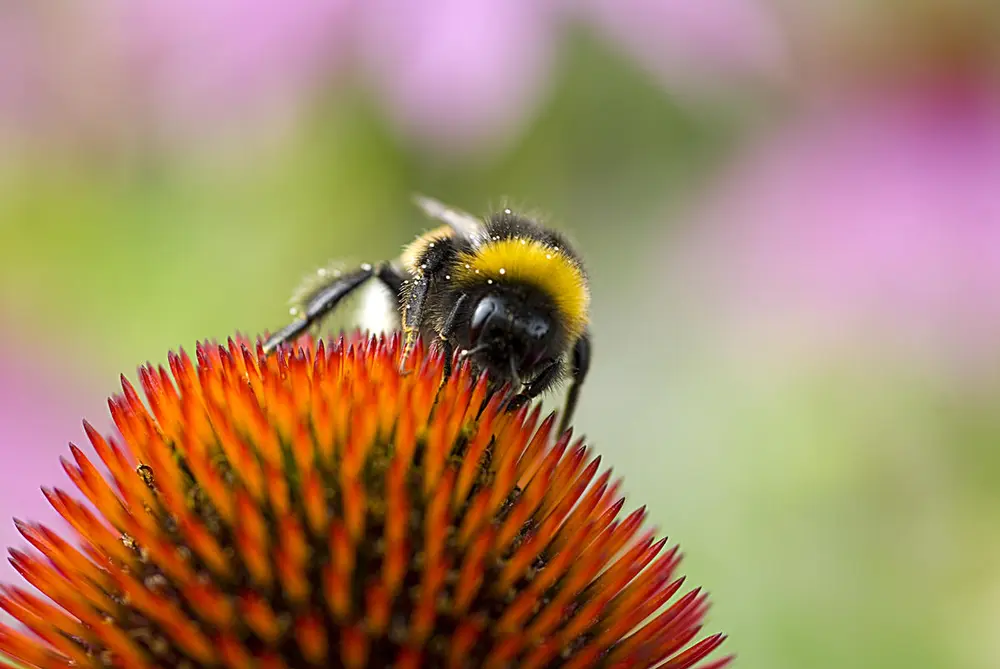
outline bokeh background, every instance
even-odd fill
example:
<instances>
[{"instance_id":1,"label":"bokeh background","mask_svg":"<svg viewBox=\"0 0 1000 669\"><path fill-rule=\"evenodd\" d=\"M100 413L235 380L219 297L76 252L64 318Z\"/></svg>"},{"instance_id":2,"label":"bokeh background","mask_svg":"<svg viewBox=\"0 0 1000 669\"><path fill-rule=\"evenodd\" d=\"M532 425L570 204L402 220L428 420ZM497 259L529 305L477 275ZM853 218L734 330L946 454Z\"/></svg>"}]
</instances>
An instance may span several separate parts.
<instances>
[{"instance_id":1,"label":"bokeh background","mask_svg":"<svg viewBox=\"0 0 1000 669\"><path fill-rule=\"evenodd\" d=\"M999 5L993 0L814 0L810 2L643 0L148 0L144 2L0 0L0 517L52 518L37 486L66 483L57 458L83 436L80 417L109 428L104 398L118 388L118 375L197 340L278 328L287 318L286 298L300 277L333 258L362 262L391 257L426 225L408 202L417 190L481 214L505 202L542 211L574 238L591 267L596 355L576 423L626 482L630 507L648 504L654 522L686 551L686 571L714 595L710 628L727 630L740 667L995 669L1000 663L1000 171ZM0 522L0 543L23 545L10 520Z\"/></svg>"}]
</instances>

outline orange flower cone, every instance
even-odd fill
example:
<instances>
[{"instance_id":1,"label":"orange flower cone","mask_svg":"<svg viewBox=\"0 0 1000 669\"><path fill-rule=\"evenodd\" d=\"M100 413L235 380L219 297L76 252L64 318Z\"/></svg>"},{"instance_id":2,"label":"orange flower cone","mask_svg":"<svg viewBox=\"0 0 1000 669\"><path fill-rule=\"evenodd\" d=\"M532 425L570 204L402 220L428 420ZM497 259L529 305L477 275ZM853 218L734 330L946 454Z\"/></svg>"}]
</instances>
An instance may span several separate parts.
<instances>
[{"instance_id":1,"label":"orange flower cone","mask_svg":"<svg viewBox=\"0 0 1000 669\"><path fill-rule=\"evenodd\" d=\"M11 563L38 592L13 584L0 588L0 605L23 627L0 627L0 652L29 667L219 668L392 667L654 667L718 669L731 659L706 660L724 640L718 633L698 640L708 601L698 589L678 597L684 580L675 576L680 554L643 528L644 509L622 518L619 486L582 441L553 434L554 415L540 421L539 409L504 412L500 395L488 397L486 381L461 365L442 386L442 357L418 346L407 374L398 372L399 339L355 336L267 356L244 341L198 346L195 364L184 352L169 357L169 370L147 366L138 375L146 400L123 378L123 394L110 399L111 414L124 440L106 439L85 423L88 438L110 476L105 477L76 445L64 467L88 504L63 490L45 490L46 497L77 534L65 538L40 525L16 521L34 551L11 550Z\"/></svg>"}]
</instances>

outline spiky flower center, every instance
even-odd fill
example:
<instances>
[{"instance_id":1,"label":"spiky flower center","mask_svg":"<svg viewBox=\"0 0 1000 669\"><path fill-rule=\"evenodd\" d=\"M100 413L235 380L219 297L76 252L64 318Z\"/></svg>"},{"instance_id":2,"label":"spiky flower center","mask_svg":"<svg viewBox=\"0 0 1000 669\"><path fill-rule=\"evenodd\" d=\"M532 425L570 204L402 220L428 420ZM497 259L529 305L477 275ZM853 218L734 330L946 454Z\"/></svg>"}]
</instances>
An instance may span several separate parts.
<instances>
[{"instance_id":1,"label":"spiky flower center","mask_svg":"<svg viewBox=\"0 0 1000 669\"><path fill-rule=\"evenodd\" d=\"M266 357L243 342L197 348L197 366L183 353L169 356L169 370L144 366L139 375L146 403L123 377L123 394L110 400L111 412L125 443L105 438L85 424L89 440L111 476L107 480L76 446L63 466L94 509L57 489L44 493L83 541L77 548L45 527L19 522L19 528L40 555L11 550L13 565L52 602L11 585L0 591L0 604L33 634L0 626L0 651L34 667L409 667L691 667L722 643L719 634L695 643L707 602L697 589L668 605L683 583L673 575L680 557L650 532L640 534L644 509L619 520L624 501L587 446L553 434L553 415L541 421L538 409L504 412L500 395L488 396L488 384L463 365L442 385L442 359L418 346L408 374L398 372L399 340L354 337Z\"/></svg>"}]
</instances>

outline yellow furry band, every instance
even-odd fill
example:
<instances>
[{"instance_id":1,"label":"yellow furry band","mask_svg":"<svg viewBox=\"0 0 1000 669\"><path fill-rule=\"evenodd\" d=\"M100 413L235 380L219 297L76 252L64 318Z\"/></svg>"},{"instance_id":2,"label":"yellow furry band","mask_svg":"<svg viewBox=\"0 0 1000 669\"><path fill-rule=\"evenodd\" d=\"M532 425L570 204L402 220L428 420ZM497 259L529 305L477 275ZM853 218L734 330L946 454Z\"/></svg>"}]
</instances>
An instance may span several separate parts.
<instances>
[{"instance_id":1,"label":"yellow furry band","mask_svg":"<svg viewBox=\"0 0 1000 669\"><path fill-rule=\"evenodd\" d=\"M419 236L405 248L400 258L403 267L412 274L417 275L421 274L419 264L419 257L428 250L428 246L434 243L438 240L450 238L455 235L453 229L446 225L444 225L425 232Z\"/></svg>"},{"instance_id":2,"label":"yellow furry band","mask_svg":"<svg viewBox=\"0 0 1000 669\"><path fill-rule=\"evenodd\" d=\"M587 325L590 296L584 274L578 263L561 249L530 238L510 238L487 242L473 251L459 254L453 279L464 284L491 282L502 284L506 281L514 281L536 286L552 299L572 340L580 336Z\"/></svg>"}]
</instances>

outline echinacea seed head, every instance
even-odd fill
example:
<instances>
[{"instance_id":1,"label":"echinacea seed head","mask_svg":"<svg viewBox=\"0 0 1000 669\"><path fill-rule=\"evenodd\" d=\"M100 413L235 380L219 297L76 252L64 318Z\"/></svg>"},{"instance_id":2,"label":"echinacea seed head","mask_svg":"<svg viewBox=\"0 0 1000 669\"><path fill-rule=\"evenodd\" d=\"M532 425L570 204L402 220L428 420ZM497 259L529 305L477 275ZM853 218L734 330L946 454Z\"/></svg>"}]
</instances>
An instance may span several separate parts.
<instances>
[{"instance_id":1,"label":"echinacea seed head","mask_svg":"<svg viewBox=\"0 0 1000 669\"><path fill-rule=\"evenodd\" d=\"M373 667L722 667L730 658L703 662L723 641L721 634L698 639L708 600L698 589L680 596L679 553L643 530L644 508L622 518L619 486L582 441L554 433L554 415L541 420L539 409L505 412L500 394L489 395L486 377L474 378L468 364L459 364L445 383L441 356L418 344L405 373L399 372L400 338L353 335L265 354L246 340L197 347L194 361L184 352L168 355L168 366L139 369L139 392L127 379L108 405L121 438L106 438L85 423L96 461L74 446L62 463L83 499L58 489L43 491L51 504L70 525L76 537L66 538L39 524L16 521L33 552L11 549L11 564L45 599L20 585L0 588L0 604L22 627L0 626L0 652L29 667L227 668Z\"/></svg>"}]
</instances>

